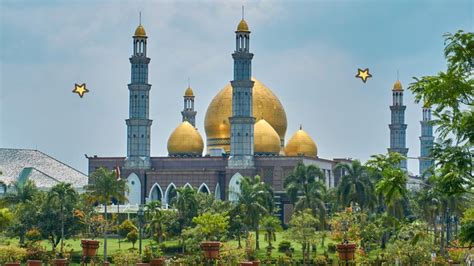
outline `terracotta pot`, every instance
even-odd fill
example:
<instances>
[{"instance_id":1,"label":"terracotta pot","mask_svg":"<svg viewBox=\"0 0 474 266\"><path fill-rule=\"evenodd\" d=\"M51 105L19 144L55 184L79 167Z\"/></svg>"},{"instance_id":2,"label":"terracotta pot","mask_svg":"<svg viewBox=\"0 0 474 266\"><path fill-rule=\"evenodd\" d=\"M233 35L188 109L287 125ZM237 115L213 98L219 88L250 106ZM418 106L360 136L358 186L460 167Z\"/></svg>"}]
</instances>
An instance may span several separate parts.
<instances>
[{"instance_id":1,"label":"terracotta pot","mask_svg":"<svg viewBox=\"0 0 474 266\"><path fill-rule=\"evenodd\" d=\"M205 242L201 242L201 249L203 250L205 258L208 259L217 259L219 255L219 253L221 242L215 241L207 241Z\"/></svg>"},{"instance_id":2,"label":"terracotta pot","mask_svg":"<svg viewBox=\"0 0 474 266\"><path fill-rule=\"evenodd\" d=\"M69 263L67 259L53 259L52 264L55 266L65 266L69 265Z\"/></svg>"},{"instance_id":3,"label":"terracotta pot","mask_svg":"<svg viewBox=\"0 0 474 266\"><path fill-rule=\"evenodd\" d=\"M339 257L339 259L343 261L347 261L354 260L355 254L356 244L354 243L349 243L347 244L337 244L336 247Z\"/></svg>"},{"instance_id":4,"label":"terracotta pot","mask_svg":"<svg viewBox=\"0 0 474 266\"><path fill-rule=\"evenodd\" d=\"M252 261L252 265L257 266L261 265L260 264L260 261L258 260L256 261Z\"/></svg>"},{"instance_id":5,"label":"terracotta pot","mask_svg":"<svg viewBox=\"0 0 474 266\"><path fill-rule=\"evenodd\" d=\"M42 265L42 261L40 260L27 260L27 265L30 266L40 266Z\"/></svg>"},{"instance_id":6,"label":"terracotta pot","mask_svg":"<svg viewBox=\"0 0 474 266\"><path fill-rule=\"evenodd\" d=\"M99 248L99 241L95 240L82 239L81 241L81 245L83 252L83 256L88 257L92 257L96 256L97 249Z\"/></svg>"},{"instance_id":7,"label":"terracotta pot","mask_svg":"<svg viewBox=\"0 0 474 266\"><path fill-rule=\"evenodd\" d=\"M150 264L148 263L136 263L136 266L150 266Z\"/></svg>"},{"instance_id":8,"label":"terracotta pot","mask_svg":"<svg viewBox=\"0 0 474 266\"><path fill-rule=\"evenodd\" d=\"M253 262L249 261L244 261L246 262L240 262L239 265L242 266L249 266L254 265Z\"/></svg>"},{"instance_id":9,"label":"terracotta pot","mask_svg":"<svg viewBox=\"0 0 474 266\"><path fill-rule=\"evenodd\" d=\"M166 264L164 264L165 262L165 258L161 257L163 258L159 258L151 259L150 262L150 266L161 266Z\"/></svg>"},{"instance_id":10,"label":"terracotta pot","mask_svg":"<svg viewBox=\"0 0 474 266\"><path fill-rule=\"evenodd\" d=\"M10 263L6 263L3 265L8 266L20 266L21 265L20 262L8 262Z\"/></svg>"},{"instance_id":11,"label":"terracotta pot","mask_svg":"<svg viewBox=\"0 0 474 266\"><path fill-rule=\"evenodd\" d=\"M105 262L104 261L103 266L109 266L111 264L109 262Z\"/></svg>"}]
</instances>

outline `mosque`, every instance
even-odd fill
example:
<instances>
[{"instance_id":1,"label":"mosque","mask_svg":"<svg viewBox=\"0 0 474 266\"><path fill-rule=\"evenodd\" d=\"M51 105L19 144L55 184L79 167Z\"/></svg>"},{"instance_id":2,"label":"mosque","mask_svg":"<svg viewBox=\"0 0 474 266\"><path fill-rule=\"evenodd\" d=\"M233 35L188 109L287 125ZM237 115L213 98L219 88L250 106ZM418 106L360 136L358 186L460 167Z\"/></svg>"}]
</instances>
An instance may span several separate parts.
<instances>
[{"instance_id":1,"label":"mosque","mask_svg":"<svg viewBox=\"0 0 474 266\"><path fill-rule=\"evenodd\" d=\"M235 31L235 50L232 55L234 63L233 80L217 93L208 106L205 116L206 145L195 124L196 111L194 107L195 96L192 88L188 87L184 93L184 107L182 111L182 121L172 132L167 142L168 156L150 157L151 130L152 120L149 119L149 94L151 87L148 81L147 37L144 27L140 24L136 29L133 39L133 54L130 59L131 67L131 81L128 85L129 93L129 117L126 121L127 129L127 157L103 157L93 156L87 157L89 161L89 174L101 167L113 168L120 167L122 178L126 178L129 187L128 198L130 204L143 204L150 201L159 200L165 208L177 194L176 189L183 186L191 186L197 188L199 192L211 194L222 200L236 200L235 192L239 192L239 182L243 176L251 176L260 175L265 183L273 186L281 220L287 221L292 211L292 207L285 196L283 182L298 163L318 166L324 173L326 187L334 187L343 173L334 170L337 163L350 163L350 159L341 158L329 159L318 157L318 150L314 139L301 127L294 132L288 140L285 139L287 132L287 119L285 110L278 98L272 91L260 81L252 76L251 64L253 56L249 48L251 31L243 18ZM398 80L393 89L393 99L390 149L406 155L405 138L406 126L404 122L403 90ZM406 162L402 167L406 168Z\"/></svg>"}]
</instances>

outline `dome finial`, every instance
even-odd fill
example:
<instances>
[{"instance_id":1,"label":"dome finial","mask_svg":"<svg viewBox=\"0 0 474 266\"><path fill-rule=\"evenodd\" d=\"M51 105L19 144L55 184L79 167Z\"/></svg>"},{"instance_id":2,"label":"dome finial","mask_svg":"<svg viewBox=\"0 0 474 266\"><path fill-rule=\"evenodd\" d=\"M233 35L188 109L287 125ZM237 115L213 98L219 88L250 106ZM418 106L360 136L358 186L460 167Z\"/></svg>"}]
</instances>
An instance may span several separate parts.
<instances>
[{"instance_id":1,"label":"dome finial","mask_svg":"<svg viewBox=\"0 0 474 266\"><path fill-rule=\"evenodd\" d=\"M244 17L244 7L242 4L242 18L238 25L237 30L237 32L250 32L249 29L248 25L245 20Z\"/></svg>"},{"instance_id":2,"label":"dome finial","mask_svg":"<svg viewBox=\"0 0 474 266\"><path fill-rule=\"evenodd\" d=\"M244 20L244 5L242 5L242 20Z\"/></svg>"},{"instance_id":3,"label":"dome finial","mask_svg":"<svg viewBox=\"0 0 474 266\"><path fill-rule=\"evenodd\" d=\"M139 25L141 25L141 10L139 13Z\"/></svg>"}]
</instances>

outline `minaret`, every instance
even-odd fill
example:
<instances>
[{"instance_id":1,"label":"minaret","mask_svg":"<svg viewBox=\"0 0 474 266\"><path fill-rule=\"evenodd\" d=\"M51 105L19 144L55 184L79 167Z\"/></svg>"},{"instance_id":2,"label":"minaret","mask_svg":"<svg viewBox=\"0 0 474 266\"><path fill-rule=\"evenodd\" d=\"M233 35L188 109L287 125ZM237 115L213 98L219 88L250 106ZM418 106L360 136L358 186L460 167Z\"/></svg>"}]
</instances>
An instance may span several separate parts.
<instances>
[{"instance_id":1,"label":"minaret","mask_svg":"<svg viewBox=\"0 0 474 266\"><path fill-rule=\"evenodd\" d=\"M182 117L182 122L187 121L192 125L195 127L195 121L196 113L197 113L194 109L194 99L195 97L192 89L189 85L185 92L184 97L184 108L182 112L181 111Z\"/></svg>"},{"instance_id":2,"label":"minaret","mask_svg":"<svg viewBox=\"0 0 474 266\"><path fill-rule=\"evenodd\" d=\"M391 113L391 124L389 125L390 133L390 148L387 150L390 152L396 152L406 157L408 152L408 148L406 148L406 130L407 126L405 123L405 111L406 107L403 103L403 89L401 84L398 79L394 84L392 89L393 99L393 103L390 107ZM406 159L401 162L400 167L406 171L407 169L407 163Z\"/></svg>"},{"instance_id":3,"label":"minaret","mask_svg":"<svg viewBox=\"0 0 474 266\"><path fill-rule=\"evenodd\" d=\"M149 93L152 85L148 83L148 67L150 60L147 56L147 36L144 28L140 23L135 32L133 39L133 54L130 58L131 68L131 82L128 86L130 98L129 99L129 117L126 121L127 127L127 158L125 168L138 168L145 169L151 167L150 160L150 137L152 120L149 119Z\"/></svg>"},{"instance_id":4,"label":"minaret","mask_svg":"<svg viewBox=\"0 0 474 266\"><path fill-rule=\"evenodd\" d=\"M429 105L425 104L422 109L422 120L420 121L421 125L420 147L419 170L419 175L421 176L428 177L432 174L428 170L434 165L434 161L431 157L431 151L433 147L434 140L433 131L433 127L431 123L431 109Z\"/></svg>"},{"instance_id":5,"label":"minaret","mask_svg":"<svg viewBox=\"0 0 474 266\"><path fill-rule=\"evenodd\" d=\"M229 162L229 168L252 168L254 165L253 157L254 153L254 128L255 118L253 117L252 102L252 90L254 83L251 79L251 61L254 55L249 52L249 46L250 32L247 24L243 17L238 25L236 33L236 49L232 56L234 60L234 79L231 83L232 87L232 117L230 118L231 130L231 148Z\"/></svg>"}]
</instances>

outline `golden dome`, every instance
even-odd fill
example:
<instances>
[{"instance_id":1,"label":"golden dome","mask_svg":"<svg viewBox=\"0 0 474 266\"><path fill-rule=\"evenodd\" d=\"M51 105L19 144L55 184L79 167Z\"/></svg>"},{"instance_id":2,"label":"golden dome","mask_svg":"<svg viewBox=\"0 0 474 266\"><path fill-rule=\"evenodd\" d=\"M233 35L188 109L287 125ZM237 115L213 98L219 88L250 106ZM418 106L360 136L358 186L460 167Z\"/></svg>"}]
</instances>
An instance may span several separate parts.
<instances>
[{"instance_id":1,"label":"golden dome","mask_svg":"<svg viewBox=\"0 0 474 266\"><path fill-rule=\"evenodd\" d=\"M285 148L285 156L300 156L317 157L317 148L315 143L311 137L303 130L300 128L290 139L287 144Z\"/></svg>"},{"instance_id":2,"label":"golden dome","mask_svg":"<svg viewBox=\"0 0 474 266\"><path fill-rule=\"evenodd\" d=\"M146 32L143 26L141 25L140 25L136 28L134 36L139 37L146 37Z\"/></svg>"},{"instance_id":3,"label":"golden dome","mask_svg":"<svg viewBox=\"0 0 474 266\"><path fill-rule=\"evenodd\" d=\"M205 130L207 138L207 148L224 148L225 152L230 152L230 124L229 119L232 115L232 85L229 83L215 96L209 105L205 117ZM278 134L283 144L287 127L287 120L285 111L281 103L271 90L255 78L251 78L254 82L253 90L253 115L257 120L264 118L273 128Z\"/></svg>"},{"instance_id":4,"label":"golden dome","mask_svg":"<svg viewBox=\"0 0 474 266\"><path fill-rule=\"evenodd\" d=\"M400 81L398 80L394 83L393 87L393 91L403 91L402 85Z\"/></svg>"},{"instance_id":5,"label":"golden dome","mask_svg":"<svg viewBox=\"0 0 474 266\"><path fill-rule=\"evenodd\" d=\"M188 122L184 121L173 131L168 140L167 147L169 155L202 155L203 149L203 140L201 136L197 130Z\"/></svg>"},{"instance_id":6,"label":"golden dome","mask_svg":"<svg viewBox=\"0 0 474 266\"><path fill-rule=\"evenodd\" d=\"M237 28L237 32L249 32L249 28L247 23L243 18L239 23Z\"/></svg>"},{"instance_id":7,"label":"golden dome","mask_svg":"<svg viewBox=\"0 0 474 266\"><path fill-rule=\"evenodd\" d=\"M194 96L194 95L193 91L191 87L188 87L185 92L185 96Z\"/></svg>"},{"instance_id":8,"label":"golden dome","mask_svg":"<svg viewBox=\"0 0 474 266\"><path fill-rule=\"evenodd\" d=\"M263 119L260 119L254 126L254 151L257 155L258 153L263 154L280 154L280 138L277 132L273 128L270 124Z\"/></svg>"}]
</instances>

